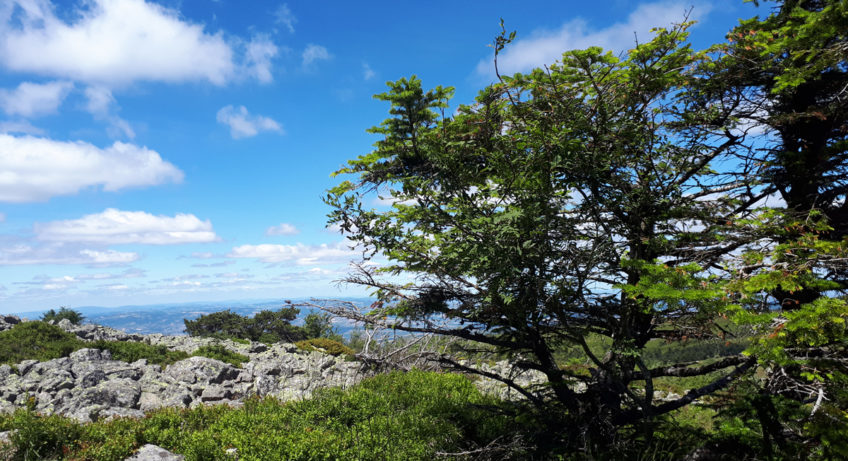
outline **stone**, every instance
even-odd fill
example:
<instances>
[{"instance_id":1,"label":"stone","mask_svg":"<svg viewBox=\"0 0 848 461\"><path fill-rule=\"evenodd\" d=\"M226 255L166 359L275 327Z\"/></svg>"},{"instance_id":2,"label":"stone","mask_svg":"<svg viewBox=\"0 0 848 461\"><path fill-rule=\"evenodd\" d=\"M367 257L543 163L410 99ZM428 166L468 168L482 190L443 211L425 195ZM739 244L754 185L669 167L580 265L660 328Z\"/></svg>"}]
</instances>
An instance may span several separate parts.
<instances>
[{"instance_id":1,"label":"stone","mask_svg":"<svg viewBox=\"0 0 848 461\"><path fill-rule=\"evenodd\" d=\"M76 351L70 354L69 358L74 362L98 361L105 360L112 360L111 353L107 350L84 348Z\"/></svg>"},{"instance_id":2,"label":"stone","mask_svg":"<svg viewBox=\"0 0 848 461\"><path fill-rule=\"evenodd\" d=\"M221 361L204 357L192 357L177 362L169 366L163 374L177 381L192 384L196 383L213 384L219 384L227 380L235 379L239 375L239 370Z\"/></svg>"},{"instance_id":3,"label":"stone","mask_svg":"<svg viewBox=\"0 0 848 461\"><path fill-rule=\"evenodd\" d=\"M218 401L222 400L227 399L232 395L231 391L221 386L214 386L214 385L206 388L202 391L201 396L201 401L205 402L214 401Z\"/></svg>"},{"instance_id":4,"label":"stone","mask_svg":"<svg viewBox=\"0 0 848 461\"><path fill-rule=\"evenodd\" d=\"M132 456L124 460L127 461L181 461L185 459L184 456L175 454L153 444L147 444L142 447Z\"/></svg>"}]
</instances>

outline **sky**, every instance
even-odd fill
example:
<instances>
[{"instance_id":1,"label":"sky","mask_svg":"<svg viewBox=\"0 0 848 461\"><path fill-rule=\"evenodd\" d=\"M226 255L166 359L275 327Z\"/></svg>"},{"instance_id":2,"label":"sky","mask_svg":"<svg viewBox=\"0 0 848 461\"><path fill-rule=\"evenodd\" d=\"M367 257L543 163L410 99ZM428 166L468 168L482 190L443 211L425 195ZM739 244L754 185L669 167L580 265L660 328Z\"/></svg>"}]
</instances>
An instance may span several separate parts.
<instances>
[{"instance_id":1,"label":"sky","mask_svg":"<svg viewBox=\"0 0 848 461\"><path fill-rule=\"evenodd\" d=\"M341 179L330 177L345 161L370 152L377 137L364 131L388 117L388 105L371 97L386 90L385 82L416 74L426 87L455 86L454 105L471 102L478 91L494 80L491 43L502 19L518 36L499 59L501 73L523 72L555 61L565 50L598 46L620 53L651 37L650 29L690 18L698 21L689 38L697 50L721 41L738 20L768 12L740 0L581 1L369 1L159 0L0 0L0 314L60 307L111 306L207 301L364 296L365 289L337 284L361 255L349 248L342 235L326 226L325 191ZM377 199L370 205L378 209L388 205Z\"/></svg>"}]
</instances>

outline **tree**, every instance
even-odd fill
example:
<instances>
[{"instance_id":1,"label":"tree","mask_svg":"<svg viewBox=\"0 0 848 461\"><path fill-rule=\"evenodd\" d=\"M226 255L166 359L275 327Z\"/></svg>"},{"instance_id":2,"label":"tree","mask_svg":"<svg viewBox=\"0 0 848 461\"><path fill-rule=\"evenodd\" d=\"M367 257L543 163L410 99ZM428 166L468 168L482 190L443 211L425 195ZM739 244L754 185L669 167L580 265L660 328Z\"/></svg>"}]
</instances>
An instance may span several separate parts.
<instances>
[{"instance_id":1,"label":"tree","mask_svg":"<svg viewBox=\"0 0 848 461\"><path fill-rule=\"evenodd\" d=\"M311 312L304 318L303 330L307 339L316 338L325 338L340 341L342 338L332 323L332 317L329 313Z\"/></svg>"},{"instance_id":2,"label":"tree","mask_svg":"<svg viewBox=\"0 0 848 461\"><path fill-rule=\"evenodd\" d=\"M848 2L820 0L779 0L769 16L743 21L728 34L728 43L715 47L721 54L710 66L708 77L699 83L709 104L737 101L734 115L741 127L762 129L766 134L745 159L746 171L759 183L758 197L777 196L779 200L757 210L757 219L738 223L754 238L737 264L736 281L729 287L739 305L735 320L753 326L759 335L750 353L757 357L769 377L756 385L760 394L754 424L762 427L764 451L769 454L773 442L783 451L793 439L809 453L813 448L823 450L823 457L848 457L845 438L848 397L844 391L848 376L848 338L845 327L848 311L845 295L848 288L848 180ZM776 408L792 409L792 417L778 417Z\"/></svg>"},{"instance_id":3,"label":"tree","mask_svg":"<svg viewBox=\"0 0 848 461\"><path fill-rule=\"evenodd\" d=\"M687 93L705 56L685 45L687 23L669 30L659 28L653 41L638 45L621 60L598 48L564 53L561 63L505 78L481 91L474 105L460 107L453 118L443 115L453 89L440 87L425 92L416 76L389 83L389 91L375 97L391 103L390 118L369 131L381 135L374 151L351 161L336 173L357 175L331 190L325 201L335 209L329 218L371 257L381 254L390 260L384 268L362 264L347 281L373 288L379 300L367 316L336 308L331 312L405 331L437 333L462 339L510 357L519 369L540 371L549 383L539 388L521 386L509 376L498 375L440 356L445 365L499 379L522 394L546 417L558 419L546 427L569 427L569 432L543 435L568 438L569 445L591 450L608 448L623 428L642 427L649 438L654 419L724 387L754 366L754 359L736 355L716 361L648 366L640 357L648 341L723 336L721 314L726 295L715 272L726 254L742 245L727 229L729 218L744 215L746 208L726 195L745 186L712 168L713 163L726 158L741 141L728 130L733 107L703 106ZM720 377L674 401L658 404L653 399L653 379L705 375L724 369ZM569 345L582 349L591 364L574 370L557 360L557 351ZM365 206L374 194L392 198L391 210L374 210ZM495 42L496 55L515 35L503 34ZM592 349L589 338L601 336L604 350Z\"/></svg>"},{"instance_id":4,"label":"tree","mask_svg":"<svg viewBox=\"0 0 848 461\"><path fill-rule=\"evenodd\" d=\"M302 329L291 324L299 312L298 308L290 307L285 307L276 311L262 310L253 317L245 317L228 310L202 315L195 320L184 319L186 332L192 336L198 336L245 339L270 343L283 341L292 342L305 339L305 335Z\"/></svg>"},{"instance_id":5,"label":"tree","mask_svg":"<svg viewBox=\"0 0 848 461\"><path fill-rule=\"evenodd\" d=\"M84 320L84 316L80 312L63 306L58 312L53 309L49 310L42 315L41 320L45 322L53 321L55 324L65 319L69 320L73 325L79 325Z\"/></svg>"}]
</instances>

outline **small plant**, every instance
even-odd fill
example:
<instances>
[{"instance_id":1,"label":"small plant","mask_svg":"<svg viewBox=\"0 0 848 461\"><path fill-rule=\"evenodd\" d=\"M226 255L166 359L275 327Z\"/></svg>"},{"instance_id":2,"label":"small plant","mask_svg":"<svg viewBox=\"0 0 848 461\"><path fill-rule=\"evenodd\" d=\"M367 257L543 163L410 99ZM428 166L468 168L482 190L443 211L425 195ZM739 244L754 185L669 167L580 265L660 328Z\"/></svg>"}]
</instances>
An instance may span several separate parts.
<instances>
[{"instance_id":1,"label":"small plant","mask_svg":"<svg viewBox=\"0 0 848 461\"><path fill-rule=\"evenodd\" d=\"M192 355L195 356L201 356L222 361L240 369L243 362L249 361L249 357L231 351L220 345L210 345L208 346L203 346L196 350Z\"/></svg>"},{"instance_id":2,"label":"small plant","mask_svg":"<svg viewBox=\"0 0 848 461\"><path fill-rule=\"evenodd\" d=\"M334 356L338 356L343 354L348 357L352 357L356 354L352 349L337 341L325 338L312 338L295 343L299 349L309 352L318 350Z\"/></svg>"}]
</instances>

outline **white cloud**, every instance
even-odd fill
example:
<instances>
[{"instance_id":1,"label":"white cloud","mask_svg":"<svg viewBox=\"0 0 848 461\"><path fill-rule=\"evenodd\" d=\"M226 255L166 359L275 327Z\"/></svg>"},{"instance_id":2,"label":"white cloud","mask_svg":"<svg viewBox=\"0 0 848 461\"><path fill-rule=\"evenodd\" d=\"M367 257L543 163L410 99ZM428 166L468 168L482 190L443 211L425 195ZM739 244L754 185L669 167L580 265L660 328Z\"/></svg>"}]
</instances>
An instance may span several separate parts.
<instances>
[{"instance_id":1,"label":"white cloud","mask_svg":"<svg viewBox=\"0 0 848 461\"><path fill-rule=\"evenodd\" d=\"M517 40L508 45L498 57L498 67L502 75L511 75L517 72L525 72L537 67L550 64L560 59L563 52L574 49L584 49L594 45L618 53L634 47L636 33L642 43L649 39L649 30L655 27L666 27L674 23L682 22L693 3L674 0L641 4L628 17L626 22L613 24L601 29L593 29L582 19L575 19L563 24L558 30L542 30L534 32L529 38ZM479 61L476 70L479 75L494 76L493 61L489 58ZM689 19L696 19L706 16L712 7L706 2L700 2L694 7Z\"/></svg>"},{"instance_id":2,"label":"white cloud","mask_svg":"<svg viewBox=\"0 0 848 461\"><path fill-rule=\"evenodd\" d=\"M115 191L127 188L161 184L167 182L180 182L184 174L172 164L163 160L156 151L130 144L118 142L107 148L102 149L85 142L64 142L29 136L18 137L0 133L0 201L11 202L44 201L54 196L73 194L86 187L101 186L107 191Z\"/></svg>"},{"instance_id":3,"label":"white cloud","mask_svg":"<svg viewBox=\"0 0 848 461\"><path fill-rule=\"evenodd\" d=\"M302 64L304 68L309 68L314 63L321 60L327 60L331 58L331 56L326 48L322 46L314 44L308 44L302 54Z\"/></svg>"},{"instance_id":4,"label":"white cloud","mask_svg":"<svg viewBox=\"0 0 848 461\"><path fill-rule=\"evenodd\" d=\"M56 221L42 224L38 223L34 226L36 238L43 241L92 243L101 245L124 244L152 244L157 245L213 242L219 240L209 221L202 221L192 214L178 214L173 217L159 215L159 217L142 211L123 211L115 209L108 209L100 213L87 215L79 219ZM93 257L95 252L85 253Z\"/></svg>"},{"instance_id":5,"label":"white cloud","mask_svg":"<svg viewBox=\"0 0 848 461\"><path fill-rule=\"evenodd\" d=\"M116 104L115 100L110 89L102 86L86 87L85 94L87 101L86 110L93 115L95 119L106 121L109 125L109 134L115 137L125 136L130 139L135 138L135 133L127 121L119 117L112 112L112 106Z\"/></svg>"},{"instance_id":6,"label":"white cloud","mask_svg":"<svg viewBox=\"0 0 848 461\"><path fill-rule=\"evenodd\" d=\"M27 243L13 243L0 246L0 265L26 265L49 264L81 264L96 267L101 267L126 265L139 259L139 255L134 252L122 252L111 250L103 250L81 249L76 246L59 243L52 243L44 245L34 245Z\"/></svg>"},{"instance_id":7,"label":"white cloud","mask_svg":"<svg viewBox=\"0 0 848 461\"><path fill-rule=\"evenodd\" d=\"M246 45L245 60L245 70L248 75L254 77L261 83L269 83L274 80L271 72L272 62L273 58L277 56L279 50L269 37L264 35L257 35Z\"/></svg>"},{"instance_id":8,"label":"white cloud","mask_svg":"<svg viewBox=\"0 0 848 461\"><path fill-rule=\"evenodd\" d=\"M34 126L29 121L5 121L0 123L0 133L12 133L36 135L40 135L44 134L44 130Z\"/></svg>"},{"instance_id":9,"label":"white cloud","mask_svg":"<svg viewBox=\"0 0 848 461\"><path fill-rule=\"evenodd\" d=\"M220 109L217 114L217 122L230 126L230 132L233 139L237 139L254 136L263 131L283 132L282 127L274 120L265 116L249 114L245 106L240 106L236 108L231 104Z\"/></svg>"},{"instance_id":10,"label":"white cloud","mask_svg":"<svg viewBox=\"0 0 848 461\"><path fill-rule=\"evenodd\" d=\"M368 63L363 62L362 65L363 75L363 79L365 80L369 80L372 78L376 75L374 71L371 68Z\"/></svg>"},{"instance_id":11,"label":"white cloud","mask_svg":"<svg viewBox=\"0 0 848 461\"><path fill-rule=\"evenodd\" d=\"M0 43L0 61L10 70L63 77L85 82L115 85L126 84L138 80L161 81L208 81L217 85L224 84L234 73L233 52L220 33L212 34L206 33L203 26L183 21L177 11L142 0L82 0L74 12L62 17L75 18L68 23L54 13L55 7L47 0L12 0L4 9L3 39Z\"/></svg>"},{"instance_id":12,"label":"white cloud","mask_svg":"<svg viewBox=\"0 0 848 461\"><path fill-rule=\"evenodd\" d=\"M231 258L244 258L257 259L265 263L294 262L299 265L309 265L343 263L356 259L357 255L345 241L333 244L309 245L300 244L290 245L262 244L258 245L242 245L234 248L227 256Z\"/></svg>"},{"instance_id":13,"label":"white cloud","mask_svg":"<svg viewBox=\"0 0 848 461\"><path fill-rule=\"evenodd\" d=\"M7 115L19 115L25 117L32 117L55 113L60 105L67 95L73 88L73 83L65 81L55 81L42 84L27 82L21 82L15 90L0 89L0 106Z\"/></svg>"},{"instance_id":14,"label":"white cloud","mask_svg":"<svg viewBox=\"0 0 848 461\"><path fill-rule=\"evenodd\" d=\"M298 21L292 13L287 4L281 4L277 9L274 14L276 19L276 23L280 24L286 27L289 33L295 33L294 24Z\"/></svg>"},{"instance_id":15,"label":"white cloud","mask_svg":"<svg viewBox=\"0 0 848 461\"><path fill-rule=\"evenodd\" d=\"M286 236L295 235L300 232L294 225L286 223L281 223L281 224L274 226L269 227L266 231L266 235L271 236Z\"/></svg>"}]
</instances>

